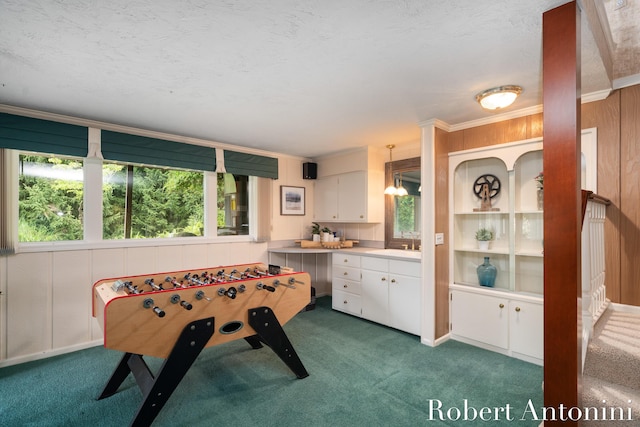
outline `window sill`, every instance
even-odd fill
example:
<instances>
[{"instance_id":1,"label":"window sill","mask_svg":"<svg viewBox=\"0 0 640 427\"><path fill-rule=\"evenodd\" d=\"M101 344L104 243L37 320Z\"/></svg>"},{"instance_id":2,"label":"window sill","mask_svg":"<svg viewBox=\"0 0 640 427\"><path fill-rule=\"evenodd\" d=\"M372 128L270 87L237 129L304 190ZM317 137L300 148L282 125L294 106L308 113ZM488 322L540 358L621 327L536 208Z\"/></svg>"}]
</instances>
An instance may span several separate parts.
<instances>
[{"instance_id":1,"label":"window sill","mask_svg":"<svg viewBox=\"0 0 640 427\"><path fill-rule=\"evenodd\" d=\"M211 244L234 243L258 243L254 237L246 235L240 236L195 237L185 237L154 239L129 239L107 240L91 242L87 241L67 241L45 242L21 243L16 247L16 254L21 253L30 253L60 251L89 250L100 249L132 248L145 247L174 246Z\"/></svg>"}]
</instances>

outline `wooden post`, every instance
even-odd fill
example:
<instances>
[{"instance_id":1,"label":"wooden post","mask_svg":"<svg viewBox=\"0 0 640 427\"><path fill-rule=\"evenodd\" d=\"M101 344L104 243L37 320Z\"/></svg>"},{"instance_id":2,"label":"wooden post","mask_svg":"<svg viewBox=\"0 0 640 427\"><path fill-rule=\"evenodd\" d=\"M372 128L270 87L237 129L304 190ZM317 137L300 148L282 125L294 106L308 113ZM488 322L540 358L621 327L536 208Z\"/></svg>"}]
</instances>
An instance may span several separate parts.
<instances>
[{"instance_id":1,"label":"wooden post","mask_svg":"<svg viewBox=\"0 0 640 427\"><path fill-rule=\"evenodd\" d=\"M578 4L574 1L543 13L543 136L544 140L543 159L544 185L544 375L544 407L556 409L580 407L581 331L581 192L580 173L581 155L580 132L580 12ZM560 420L547 420L545 426L559 424ZM569 421L565 425L578 423Z\"/></svg>"}]
</instances>

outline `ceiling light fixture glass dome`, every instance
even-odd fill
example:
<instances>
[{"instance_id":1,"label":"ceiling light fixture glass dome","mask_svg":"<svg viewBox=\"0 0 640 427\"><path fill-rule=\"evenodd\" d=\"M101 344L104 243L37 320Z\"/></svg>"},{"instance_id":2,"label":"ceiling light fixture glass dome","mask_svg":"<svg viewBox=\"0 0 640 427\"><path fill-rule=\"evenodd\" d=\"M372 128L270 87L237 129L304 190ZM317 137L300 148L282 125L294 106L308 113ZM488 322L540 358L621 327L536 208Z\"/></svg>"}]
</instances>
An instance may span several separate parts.
<instances>
[{"instance_id":1,"label":"ceiling light fixture glass dome","mask_svg":"<svg viewBox=\"0 0 640 427\"><path fill-rule=\"evenodd\" d=\"M477 94L475 97L482 107L489 110L495 110L504 108L510 106L523 91L522 87L515 85L507 85L489 89Z\"/></svg>"}]
</instances>

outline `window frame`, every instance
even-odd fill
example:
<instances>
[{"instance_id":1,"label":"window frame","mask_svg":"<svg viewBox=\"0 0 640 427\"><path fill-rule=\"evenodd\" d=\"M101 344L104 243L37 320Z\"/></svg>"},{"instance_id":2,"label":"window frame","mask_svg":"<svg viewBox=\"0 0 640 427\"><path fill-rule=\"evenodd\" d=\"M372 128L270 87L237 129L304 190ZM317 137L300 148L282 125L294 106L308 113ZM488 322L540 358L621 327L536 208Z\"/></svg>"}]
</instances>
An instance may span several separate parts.
<instances>
[{"instance_id":1,"label":"window frame","mask_svg":"<svg viewBox=\"0 0 640 427\"><path fill-rule=\"evenodd\" d=\"M83 239L72 241L30 242L19 242L17 238L18 230L19 200L19 173L12 173L9 184L12 188L12 194L16 194L10 205L12 219L11 227L16 245L16 253L63 250L103 249L137 247L191 245L194 244L254 242L259 233L257 229L257 177L249 176L248 184L249 210L249 235L235 235L217 236L217 172L201 171L204 176L204 236L137 239L119 239L107 240L103 239L102 221L102 167L105 162L112 163L96 156L79 158L83 163L84 184L83 189L84 214L83 221ZM20 154L70 157L56 154L7 149L9 159L14 171L18 171L19 159ZM136 164L136 166L151 167L165 167L152 165ZM181 170L174 167L169 169Z\"/></svg>"}]
</instances>

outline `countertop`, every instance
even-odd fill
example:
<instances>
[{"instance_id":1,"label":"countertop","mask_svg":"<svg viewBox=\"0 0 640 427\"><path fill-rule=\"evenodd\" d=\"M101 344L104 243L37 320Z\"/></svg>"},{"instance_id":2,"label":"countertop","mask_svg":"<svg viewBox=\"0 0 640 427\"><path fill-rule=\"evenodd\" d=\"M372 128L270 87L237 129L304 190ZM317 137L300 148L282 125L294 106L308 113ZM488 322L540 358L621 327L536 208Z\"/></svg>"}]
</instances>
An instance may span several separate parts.
<instances>
[{"instance_id":1,"label":"countertop","mask_svg":"<svg viewBox=\"0 0 640 427\"><path fill-rule=\"evenodd\" d=\"M269 248L267 252L280 253L340 253L370 256L384 258L390 258L410 261L421 262L422 253L418 251L395 249L386 249L367 247L341 248L339 249L312 248L290 247L281 247L279 248Z\"/></svg>"}]
</instances>

